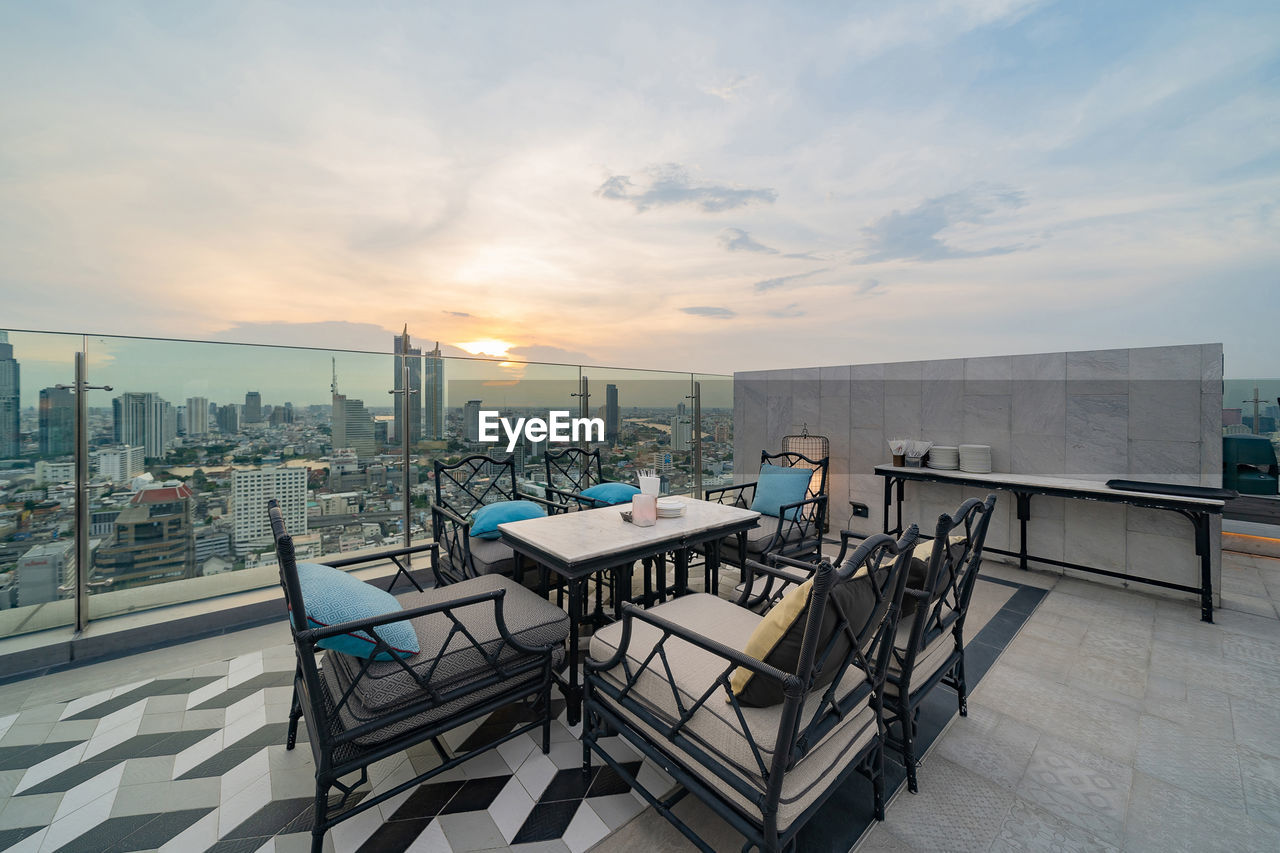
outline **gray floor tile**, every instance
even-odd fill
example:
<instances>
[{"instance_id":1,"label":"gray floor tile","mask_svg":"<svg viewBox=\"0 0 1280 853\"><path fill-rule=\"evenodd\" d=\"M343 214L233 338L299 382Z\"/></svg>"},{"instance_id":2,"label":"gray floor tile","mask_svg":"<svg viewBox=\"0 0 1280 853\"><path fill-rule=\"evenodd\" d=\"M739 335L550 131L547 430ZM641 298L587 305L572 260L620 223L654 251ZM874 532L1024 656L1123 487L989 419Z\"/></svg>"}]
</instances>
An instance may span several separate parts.
<instances>
[{"instance_id":1,"label":"gray floor tile","mask_svg":"<svg viewBox=\"0 0 1280 853\"><path fill-rule=\"evenodd\" d=\"M1240 746L1238 750L1247 811L1252 818L1280 827L1280 759Z\"/></svg>"},{"instance_id":2,"label":"gray floor tile","mask_svg":"<svg viewBox=\"0 0 1280 853\"><path fill-rule=\"evenodd\" d=\"M1073 825L1022 799L1017 799L1013 805L1010 813L990 849L991 853L1038 853L1042 851L1053 851L1057 853L1084 853L1116 851L1118 847L1102 842L1096 837Z\"/></svg>"},{"instance_id":3,"label":"gray floor tile","mask_svg":"<svg viewBox=\"0 0 1280 853\"><path fill-rule=\"evenodd\" d=\"M920 794L899 796L886 813L885 829L912 846L924 850L983 851L988 850L1008 816L1015 797L1011 791L989 782L982 777L934 754L929 757L921 772L922 781Z\"/></svg>"},{"instance_id":4,"label":"gray floor tile","mask_svg":"<svg viewBox=\"0 0 1280 853\"><path fill-rule=\"evenodd\" d=\"M1132 781L1132 771L1129 766L1091 752L1072 742L1046 735L1040 739L1017 790L1020 797L1108 843L1118 845L1122 841L1126 810Z\"/></svg>"},{"instance_id":5,"label":"gray floor tile","mask_svg":"<svg viewBox=\"0 0 1280 853\"><path fill-rule=\"evenodd\" d=\"M1203 797L1237 809L1244 809L1244 794L1241 785L1240 766L1233 740L1199 735L1167 720L1149 715L1142 718L1135 769L1173 785L1191 790Z\"/></svg>"},{"instance_id":6,"label":"gray floor tile","mask_svg":"<svg viewBox=\"0 0 1280 853\"><path fill-rule=\"evenodd\" d=\"M1176 850L1260 851L1280 849L1280 828L1252 820L1245 811L1224 806L1139 772L1135 776L1125 832L1125 850L1135 853L1167 853Z\"/></svg>"},{"instance_id":7,"label":"gray floor tile","mask_svg":"<svg viewBox=\"0 0 1280 853\"><path fill-rule=\"evenodd\" d=\"M1037 729L979 703L970 702L968 717L957 717L934 748L937 754L1006 788L1015 789L1026 769L1041 734Z\"/></svg>"}]
</instances>

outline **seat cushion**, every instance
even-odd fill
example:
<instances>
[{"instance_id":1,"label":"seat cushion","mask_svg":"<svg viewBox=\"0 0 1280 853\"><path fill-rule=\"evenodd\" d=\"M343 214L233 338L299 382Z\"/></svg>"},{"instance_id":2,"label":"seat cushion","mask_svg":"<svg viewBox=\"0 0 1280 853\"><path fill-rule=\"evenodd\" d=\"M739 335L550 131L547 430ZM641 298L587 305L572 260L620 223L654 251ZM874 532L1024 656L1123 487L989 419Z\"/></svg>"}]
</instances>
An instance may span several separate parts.
<instances>
[{"instance_id":1,"label":"seat cushion","mask_svg":"<svg viewBox=\"0 0 1280 853\"><path fill-rule=\"evenodd\" d=\"M928 569L934 546L934 540L921 540L913 547L907 570L908 574L906 584L907 588L919 590L925 587L928 577ZM967 548L967 538L962 535L949 536L949 546L953 564L963 556ZM915 599L908 597L904 599L904 606L914 609Z\"/></svg>"},{"instance_id":2,"label":"seat cushion","mask_svg":"<svg viewBox=\"0 0 1280 853\"><path fill-rule=\"evenodd\" d=\"M470 550L476 573L481 576L493 574L513 575L515 567L515 557L514 552L510 546L501 541L480 538L472 536L469 541Z\"/></svg>"},{"instance_id":3,"label":"seat cushion","mask_svg":"<svg viewBox=\"0 0 1280 853\"><path fill-rule=\"evenodd\" d=\"M580 494L594 501L596 506L615 505L629 503L633 496L640 493L639 488L630 484L615 482L606 482L584 489Z\"/></svg>"},{"instance_id":4,"label":"seat cushion","mask_svg":"<svg viewBox=\"0 0 1280 853\"><path fill-rule=\"evenodd\" d=\"M910 678L910 690L924 683L947 662L955 648L955 638L949 630L943 632L926 643L923 649L918 651ZM891 656L886 681L886 694L899 695L902 678L902 673L898 653ZM905 619L900 621L895 634L895 649L899 653L903 653L910 643L910 633L914 619Z\"/></svg>"},{"instance_id":5,"label":"seat cushion","mask_svg":"<svg viewBox=\"0 0 1280 853\"><path fill-rule=\"evenodd\" d=\"M784 829L827 789L826 783L845 768L877 735L875 715L867 700L859 705L786 774L779 809L779 826ZM684 733L725 767L760 792L766 791L766 782L734 706L727 701L723 688L718 688L690 718ZM685 596L652 608L652 612L731 647L742 648L762 617L709 594ZM727 660L674 637L664 646L683 705L687 708L709 691L731 666ZM654 745L685 766L748 814L760 815L757 807L713 773L705 772L705 764L635 716L597 692L599 700L606 703ZM671 685L657 656L638 676L631 693L650 712L671 723L679 717ZM772 765L784 704L761 708L741 707L742 717L767 769ZM635 673L662 635L660 629L635 619L627 654L628 664ZM621 622L597 630L590 643L591 658L603 660L615 654L622 632ZM821 705L821 690L809 695L800 718L807 722ZM861 674L851 668L836 690L842 695L861 683ZM620 665L601 676L621 688L626 678Z\"/></svg>"},{"instance_id":6,"label":"seat cushion","mask_svg":"<svg viewBox=\"0 0 1280 853\"><path fill-rule=\"evenodd\" d=\"M506 589L502 611L509 633L517 640L531 646L562 644L568 633L568 616L564 611L505 577L491 574L420 593L411 593L400 598L406 609L449 601L497 589ZM423 698L423 693L417 682L396 662L373 662L361 677L359 661L328 654L323 673L338 697L354 685L352 702L338 711L346 728L365 723ZM463 635L453 632L453 622L441 612L417 617L410 622L422 650L403 663L423 676L427 674L434 689L448 690L488 676L491 670L480 651ZM501 652L498 658L504 662L527 654L503 642L494 615L494 604L487 600L450 611L490 655Z\"/></svg>"},{"instance_id":7,"label":"seat cushion","mask_svg":"<svg viewBox=\"0 0 1280 853\"><path fill-rule=\"evenodd\" d=\"M384 615L401 610L401 605L391 594L338 569L320 564L302 563L297 565L297 575L308 623L312 627L325 627L351 621ZM358 631L319 640L318 646L362 658L375 657L376 641L367 631ZM419 651L418 640L406 622L392 622L373 629L382 640L400 655L411 655ZM388 661L393 659L393 654L384 651L377 654L375 659Z\"/></svg>"},{"instance_id":8,"label":"seat cushion","mask_svg":"<svg viewBox=\"0 0 1280 853\"><path fill-rule=\"evenodd\" d=\"M746 532L747 555L749 559L757 559L768 549L777 550L778 542L774 540L777 533L777 519L764 517L759 524ZM721 540L721 557L736 563L739 554L737 536L730 536ZM786 545L796 544L803 538L796 525L786 522L783 527L782 543Z\"/></svg>"}]
</instances>

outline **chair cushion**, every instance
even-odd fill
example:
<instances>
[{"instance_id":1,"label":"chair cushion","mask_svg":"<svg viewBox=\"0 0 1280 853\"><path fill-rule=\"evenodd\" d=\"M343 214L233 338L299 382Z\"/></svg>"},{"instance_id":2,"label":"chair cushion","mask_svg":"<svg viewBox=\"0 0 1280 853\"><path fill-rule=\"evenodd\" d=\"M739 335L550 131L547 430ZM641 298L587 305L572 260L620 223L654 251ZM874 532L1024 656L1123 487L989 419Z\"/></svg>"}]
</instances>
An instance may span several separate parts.
<instances>
[{"instance_id":1,"label":"chair cushion","mask_svg":"<svg viewBox=\"0 0 1280 853\"><path fill-rule=\"evenodd\" d=\"M782 506L803 501L808 493L812 470L807 468L793 468L766 464L761 466L759 478L756 485L753 502L750 509L772 517L778 517Z\"/></svg>"},{"instance_id":2,"label":"chair cushion","mask_svg":"<svg viewBox=\"0 0 1280 853\"><path fill-rule=\"evenodd\" d=\"M583 490L580 494L591 499L598 505L616 505L630 502L633 496L640 493L639 488L630 484L613 482L599 484Z\"/></svg>"},{"instance_id":3,"label":"chair cushion","mask_svg":"<svg viewBox=\"0 0 1280 853\"><path fill-rule=\"evenodd\" d=\"M771 766L782 722L783 704L763 708L743 707L741 721L732 705L713 694L690 718L684 734L750 786L763 793L767 785L745 731L749 732L767 769ZM877 734L876 716L867 699L859 704L785 775L779 809L779 829L784 829L809 807ZM731 647L742 648L762 617L709 594L694 594L678 598L653 608L653 612ZM724 659L684 641L672 637L664 646L684 708L688 708L706 693L731 665ZM661 719L673 721L679 717L670 683L657 656L639 675L630 694ZM660 749L694 771L706 764L600 693L595 694ZM639 668L663 633L650 624L634 619L627 657L633 673ZM598 661L615 654L622 632L622 622L599 629L591 639L590 656ZM714 773L700 772L698 777L746 812L760 815L757 807ZM821 705L821 691L811 691L800 716L803 723L811 719ZM843 693L862 684L862 672L851 667L837 690ZM625 683L621 665L601 675L620 689Z\"/></svg>"},{"instance_id":4,"label":"chair cushion","mask_svg":"<svg viewBox=\"0 0 1280 853\"><path fill-rule=\"evenodd\" d=\"M326 627L345 622L379 616L401 610L399 601L389 593L336 568L314 563L300 563L296 567L308 623L311 627ZM376 641L364 630L319 640L317 646L361 658L389 661L395 657L385 651L374 655ZM383 641L398 653L412 655L419 651L418 641L411 627L406 622L393 622L373 629Z\"/></svg>"},{"instance_id":5,"label":"chair cushion","mask_svg":"<svg viewBox=\"0 0 1280 853\"><path fill-rule=\"evenodd\" d=\"M470 536L494 541L500 537L499 524L546 516L546 510L540 505L531 501L515 500L498 502L478 507L473 516L470 529Z\"/></svg>"},{"instance_id":6,"label":"chair cushion","mask_svg":"<svg viewBox=\"0 0 1280 853\"><path fill-rule=\"evenodd\" d=\"M918 651L910 678L909 690L925 682L947 662L955 648L955 639L950 630L942 632L931 640L926 640L924 648ZM895 636L895 648L898 654L891 655L886 680L886 694L898 695L903 680L899 654L904 653L910 642L910 633L915 619L904 619L899 622Z\"/></svg>"},{"instance_id":7,"label":"chair cushion","mask_svg":"<svg viewBox=\"0 0 1280 853\"><path fill-rule=\"evenodd\" d=\"M489 575L401 597L405 606L416 607L449 601L501 588L506 590L502 611L509 633L517 640L533 647L561 643L568 634L568 614L505 576ZM352 700L338 712L346 729L371 721L423 698L423 692L416 681L397 662L371 663L362 678L359 665L340 656L326 656L325 675L335 696L341 696L354 685ZM453 623L446 615L439 613L416 617L410 623L422 651L402 661L407 667L424 674L429 671L433 689L448 690L485 677L492 671L479 650L461 634L452 633ZM494 617L494 603L486 601L450 611L489 655L500 652L501 662L527 654L504 643ZM378 733L381 740L395 733Z\"/></svg>"},{"instance_id":8,"label":"chair cushion","mask_svg":"<svg viewBox=\"0 0 1280 853\"><path fill-rule=\"evenodd\" d=\"M803 538L801 532L795 524L783 523L782 543L773 540L777 533L777 521L771 518L762 518L757 526L746 531L747 557L755 560L768 549L776 550L780 544L790 545L799 542ZM722 559L728 559L736 563L738 556L738 540L736 536L730 536L720 540Z\"/></svg>"},{"instance_id":9,"label":"chair cushion","mask_svg":"<svg viewBox=\"0 0 1280 853\"><path fill-rule=\"evenodd\" d=\"M934 546L934 539L919 541L913 548L911 556L907 569L908 574L906 584L907 588L920 590L924 588L928 578L928 568ZM962 535L954 535L949 537L949 546L953 563L962 557L967 547L967 538Z\"/></svg>"},{"instance_id":10,"label":"chair cushion","mask_svg":"<svg viewBox=\"0 0 1280 853\"><path fill-rule=\"evenodd\" d=\"M472 536L469 541L470 550L477 575L498 574L513 575L515 566L515 555L511 547L504 542L480 538Z\"/></svg>"},{"instance_id":11,"label":"chair cushion","mask_svg":"<svg viewBox=\"0 0 1280 853\"><path fill-rule=\"evenodd\" d=\"M744 652L785 672L797 673L802 643L810 608L812 580L790 589L765 615L743 648ZM846 581L834 585L829 593L819 632L818 655L822 654L835 633L840 616L838 607L842 608L851 625L859 631L876 607L875 589L870 573L862 570ZM737 668L730 683L741 704L758 707L780 704L785 698L781 681ZM815 687L827 686L834 678L836 670L851 646L847 634L841 632L814 682Z\"/></svg>"}]
</instances>

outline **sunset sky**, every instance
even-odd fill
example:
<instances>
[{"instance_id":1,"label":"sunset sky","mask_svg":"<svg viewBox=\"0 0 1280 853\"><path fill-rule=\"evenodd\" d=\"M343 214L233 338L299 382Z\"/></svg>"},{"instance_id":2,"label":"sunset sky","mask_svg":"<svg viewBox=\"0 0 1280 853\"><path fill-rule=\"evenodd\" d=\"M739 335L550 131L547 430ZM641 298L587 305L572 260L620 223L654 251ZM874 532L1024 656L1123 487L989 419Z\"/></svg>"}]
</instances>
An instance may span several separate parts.
<instances>
[{"instance_id":1,"label":"sunset sky","mask_svg":"<svg viewBox=\"0 0 1280 853\"><path fill-rule=\"evenodd\" d=\"M652 3L157 3L0 3L0 327L386 350L405 323L418 341L441 340L447 353L487 352L521 359L722 372L735 370L1223 340L1229 376L1280 376L1280 3L1154 2Z\"/></svg>"}]
</instances>

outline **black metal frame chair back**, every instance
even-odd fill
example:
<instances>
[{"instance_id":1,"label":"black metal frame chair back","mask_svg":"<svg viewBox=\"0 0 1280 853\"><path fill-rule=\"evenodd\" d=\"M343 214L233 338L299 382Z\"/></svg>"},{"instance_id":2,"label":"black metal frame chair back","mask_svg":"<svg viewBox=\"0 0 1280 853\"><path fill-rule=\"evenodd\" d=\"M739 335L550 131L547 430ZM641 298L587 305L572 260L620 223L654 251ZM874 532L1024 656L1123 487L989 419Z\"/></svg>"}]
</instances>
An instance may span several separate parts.
<instances>
[{"instance_id":1,"label":"black metal frame chair back","mask_svg":"<svg viewBox=\"0 0 1280 853\"><path fill-rule=\"evenodd\" d=\"M791 558L810 559L816 562L821 556L822 537L826 527L828 504L829 457L814 459L794 451L784 451L776 453L761 451L761 466L768 464L780 467L805 468L821 472L816 485L811 481L804 500L781 507L776 521L763 518L761 523L774 525L773 532L761 547L758 559L762 560L772 553ZM704 496L706 500L749 507L754 500L757 481L705 490ZM738 535L736 565L742 567L748 559L747 533Z\"/></svg>"},{"instance_id":2,"label":"black metal frame chair back","mask_svg":"<svg viewBox=\"0 0 1280 853\"><path fill-rule=\"evenodd\" d=\"M907 771L909 791L918 792L915 748L920 703L939 684L945 684L957 691L959 715L967 717L967 689L964 667L964 625L981 563L983 548L997 496L991 493L984 502L974 498L966 500L953 515L942 514L937 521L924 589L906 589L905 596L916 602L914 613L907 617L910 627L905 646L895 644L888 680L895 689L886 699L886 722L890 727L890 742L901 754ZM945 660L919 683L914 683L915 670L922 654L949 634L954 643ZM964 540L960 553L953 553L950 537L963 534ZM899 736L892 736L892 725L897 724Z\"/></svg>"},{"instance_id":3,"label":"black metal frame chair back","mask_svg":"<svg viewBox=\"0 0 1280 853\"><path fill-rule=\"evenodd\" d=\"M481 454L474 454L448 466L438 460L434 461L435 501L432 507L433 538L439 547L432 564L438 586L442 586L478 575L470 548L470 516L476 509L485 504L518 499L513 456L498 460Z\"/></svg>"},{"instance_id":4,"label":"black metal frame chair back","mask_svg":"<svg viewBox=\"0 0 1280 853\"><path fill-rule=\"evenodd\" d=\"M513 738L540 728L543 753L549 751L552 682L555 646L528 646L512 635L503 614L505 589L490 590L378 616L316 628L310 628L299 580L294 546L276 499L270 499L268 509L297 660L286 747L295 748L299 719L304 719L315 767L316 788L312 834L312 853L322 851L324 835L331 827ZM341 717L361 680L367 677L373 660L362 660L349 688L335 696L317 663L317 654L340 654L317 647L324 638L360 631L374 639L373 654L386 653L412 678L415 689L408 702L378 718L349 727ZM389 623L431 616L450 622L449 636L431 661L412 667L379 636L378 628ZM368 778L367 766L423 742L431 742L442 763L383 792L347 803ZM507 705L520 702L533 706L529 721L492 741L453 755L440 743L439 735ZM480 652L486 667L462 686L435 688L430 679L445 655L469 647ZM456 612L476 606L492 608L500 638L495 649L477 641ZM451 703L456 710L438 719L381 735L384 730ZM433 550L430 544L366 556L364 561L381 562L389 556ZM489 697L466 704L467 697L490 689ZM330 803L329 791L335 789L341 794L337 803ZM357 772L360 778L348 784L340 780ZM491 690L507 681L514 686Z\"/></svg>"},{"instance_id":5,"label":"black metal frame chair back","mask_svg":"<svg viewBox=\"0 0 1280 853\"><path fill-rule=\"evenodd\" d=\"M856 770L872 781L876 819L884 816L884 760L883 687L906 580L906 562L919 531L913 525L899 541L884 533L870 538L838 569L825 559L816 566L809 564L813 582L796 672L786 672L662 616L627 604L616 654L605 660L587 659L585 685L584 768L589 768L593 751L699 848L710 852L713 848L671 810L676 802L691 792L747 838L743 850L752 846L768 851L793 848L802 827L843 780ZM778 812L786 776L839 725L864 708L874 709L875 734L854 754L841 758L820 781L822 792L797 816L779 828ZM768 743L755 736L730 685L731 674L739 667L781 682L785 696L776 733ZM749 774L689 727L689 721L710 702L730 704L756 763ZM709 689L692 701L681 698L666 646L674 642L685 642L721 658L725 666ZM660 799L661 792L649 791L599 745L599 739L615 732L664 769L682 786L672 798ZM873 579L875 606L862 624L853 626L839 599L832 600L837 616L833 630L823 643L824 620L830 622L827 606L831 591L865 569ZM674 698L675 715L637 695L637 682L646 671L665 680ZM637 667L627 655L634 622L645 622L661 631L661 638ZM834 664L834 677L821 688L813 687L821 671ZM725 785L752 805L749 809L717 788ZM838 661L832 656L847 638L847 650ZM816 703L808 701L817 689L822 691ZM771 566L758 565L760 572L776 572Z\"/></svg>"},{"instance_id":6,"label":"black metal frame chair back","mask_svg":"<svg viewBox=\"0 0 1280 853\"><path fill-rule=\"evenodd\" d=\"M595 448L589 451L582 448L569 446L560 450L548 450L544 452L544 462L547 481L547 499L553 502L571 504L575 509L579 504L589 509L592 504L588 499L584 499L578 494L586 489L604 482L599 449ZM565 482L565 487L556 486L557 482Z\"/></svg>"}]
</instances>

